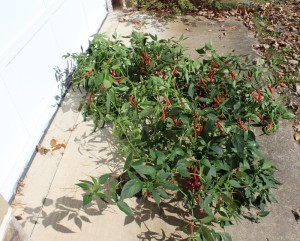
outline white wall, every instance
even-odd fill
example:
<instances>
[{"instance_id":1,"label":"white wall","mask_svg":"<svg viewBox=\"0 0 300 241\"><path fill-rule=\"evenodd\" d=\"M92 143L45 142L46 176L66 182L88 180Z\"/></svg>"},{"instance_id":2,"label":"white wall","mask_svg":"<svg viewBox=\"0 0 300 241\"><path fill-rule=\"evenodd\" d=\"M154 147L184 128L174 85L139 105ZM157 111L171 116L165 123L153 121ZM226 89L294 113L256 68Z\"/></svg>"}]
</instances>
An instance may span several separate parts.
<instances>
[{"instance_id":1,"label":"white wall","mask_svg":"<svg viewBox=\"0 0 300 241\"><path fill-rule=\"evenodd\" d=\"M0 102L1 106L0 125L0 192L7 201L11 198L17 182L27 165L36 147L57 107L57 101L56 96L60 93L53 68L58 65L62 70L66 65L61 56L68 52L80 52L80 46L87 47L89 36L97 32L106 15L106 0L0 0Z\"/></svg>"}]
</instances>

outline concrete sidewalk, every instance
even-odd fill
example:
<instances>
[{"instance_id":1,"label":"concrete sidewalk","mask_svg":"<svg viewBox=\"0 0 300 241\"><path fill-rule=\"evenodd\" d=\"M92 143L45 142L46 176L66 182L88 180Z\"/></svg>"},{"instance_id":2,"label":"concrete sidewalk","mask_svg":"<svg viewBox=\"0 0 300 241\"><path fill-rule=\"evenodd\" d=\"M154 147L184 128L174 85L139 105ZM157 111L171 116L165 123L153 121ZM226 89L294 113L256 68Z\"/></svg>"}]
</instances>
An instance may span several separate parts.
<instances>
[{"instance_id":1,"label":"concrete sidewalk","mask_svg":"<svg viewBox=\"0 0 300 241\"><path fill-rule=\"evenodd\" d=\"M163 204L160 211L152 201L143 202L133 199L129 201L129 205L135 208L136 218L127 217L113 205L100 202L94 202L86 208L82 209L82 191L74 185L81 179L87 179L91 176L96 176L122 168L123 159L117 153L109 127L92 134L93 125L91 121L84 122L81 114L78 110L83 94L70 90L66 96L41 144L45 149L50 149L60 144L61 149L50 151L44 155L37 153L29 170L21 185L13 203L14 212L21 224L34 241L51 241L56 240L71 241L90 241L181 240L186 237L184 233L176 231L178 227L182 227L187 224L182 218L185 214L176 202ZM300 147L294 142L291 124L287 122L282 122L279 131L271 136L263 136L259 137L263 152L276 164L278 170L276 174L282 185L274 193L279 202L270 206L271 213L259 225L246 220L227 229L235 241L295 241L300 240L300 230L290 210L300 206L299 194L300 190L299 176L300 172ZM134 13L124 14L116 12L109 14L100 32L115 33L124 36L129 36L133 29L158 35L159 38L179 38L182 33L189 38L183 43L189 48L189 52L192 57L197 57L195 49L201 47L210 40L221 55L235 50L236 54L249 54L253 57L257 56L250 47L257 42L253 35L244 27L242 23L232 19L222 22L216 22L200 17L183 16L170 21L160 18Z\"/></svg>"}]
</instances>

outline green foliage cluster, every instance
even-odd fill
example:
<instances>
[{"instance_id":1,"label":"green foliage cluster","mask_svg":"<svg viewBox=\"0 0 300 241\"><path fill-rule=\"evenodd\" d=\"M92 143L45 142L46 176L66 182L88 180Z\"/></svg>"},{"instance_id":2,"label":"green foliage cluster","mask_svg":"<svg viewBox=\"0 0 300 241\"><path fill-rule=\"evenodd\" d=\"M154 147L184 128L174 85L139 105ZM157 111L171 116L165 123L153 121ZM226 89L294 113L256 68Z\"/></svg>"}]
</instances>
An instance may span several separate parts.
<instances>
[{"instance_id":1,"label":"green foliage cluster","mask_svg":"<svg viewBox=\"0 0 300 241\"><path fill-rule=\"evenodd\" d=\"M170 0L135 0L131 0L146 10L152 10L170 12L172 13L191 12L198 9L199 8L207 8L215 10L226 10L234 8L236 8L240 5L243 5L243 1L235 0Z\"/></svg>"},{"instance_id":2,"label":"green foliage cluster","mask_svg":"<svg viewBox=\"0 0 300 241\"><path fill-rule=\"evenodd\" d=\"M257 210L256 215L262 217L267 215L266 203L276 201L270 190L278 185L273 174L276 167L262 156L254 135L253 126L261 126L266 134L274 132L278 127L278 119L283 118L291 118L292 114L274 100L271 85L263 86L256 84L262 80L271 81L258 66L254 66L246 59L242 61L234 55L220 56L215 52L210 43L196 50L202 57L195 60L188 58L180 42L184 37L177 41L173 39L159 39L155 35L132 32L129 48L114 35L112 40L102 34L95 35L87 51L80 54L69 54L65 56L77 60L77 66L72 77L73 86L85 87L87 93L85 104L84 115L93 117L96 127L105 127L105 123L110 122L113 127L113 134L119 137L119 149L125 158L124 168L118 179L111 177L107 174L91 180L83 180L77 185L86 191L83 199L84 205L90 203L95 195L103 200L112 199L127 215L135 215L126 203L126 199L137 195L146 198L153 198L157 204L175 197L181 201L190 214L189 223L184 229L190 236L190 240L232 240L227 233L216 233L212 227L217 224L222 227L230 225L242 215L244 208ZM107 192L105 196L104 183L110 182ZM208 51L210 57L204 56Z\"/></svg>"}]
</instances>

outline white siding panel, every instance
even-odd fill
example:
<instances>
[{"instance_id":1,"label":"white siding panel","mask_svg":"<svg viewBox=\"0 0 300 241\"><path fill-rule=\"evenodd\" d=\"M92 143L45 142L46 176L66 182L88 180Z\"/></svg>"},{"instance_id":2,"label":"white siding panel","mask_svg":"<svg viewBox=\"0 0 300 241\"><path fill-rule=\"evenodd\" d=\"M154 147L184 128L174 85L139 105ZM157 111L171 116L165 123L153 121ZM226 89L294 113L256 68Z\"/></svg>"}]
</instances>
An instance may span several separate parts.
<instances>
[{"instance_id":1,"label":"white siding panel","mask_svg":"<svg viewBox=\"0 0 300 241\"><path fill-rule=\"evenodd\" d=\"M1 136L0 143L1 147L0 170L0 193L4 195L4 198L8 199L15 185L15 181L7 185L7 180L14 172L14 167L19 157L19 150L24 148L24 146L29 137L28 132L24 128L21 121L20 117L15 108L12 98L8 92L6 87L0 77L0 92L1 114L1 121L0 130ZM17 177L21 173L16 173Z\"/></svg>"},{"instance_id":2,"label":"white siding panel","mask_svg":"<svg viewBox=\"0 0 300 241\"><path fill-rule=\"evenodd\" d=\"M86 18L90 33L96 33L98 30L101 24L106 16L106 8L105 1L93 0L85 1L87 0L81 0L84 8Z\"/></svg>"},{"instance_id":3,"label":"white siding panel","mask_svg":"<svg viewBox=\"0 0 300 241\"><path fill-rule=\"evenodd\" d=\"M49 106L48 109L55 105L55 100L53 95L57 87L56 78L55 80L53 67L60 61L59 59L60 55L56 47L54 38L52 35L50 27L47 25L42 28L24 48L10 63L3 72L3 78L11 97L12 96L16 96L10 101L13 101L26 129L30 133L37 129L41 128L38 124L42 118L46 106ZM52 100L49 104L49 97L52 96Z\"/></svg>"},{"instance_id":4,"label":"white siding panel","mask_svg":"<svg viewBox=\"0 0 300 241\"><path fill-rule=\"evenodd\" d=\"M80 52L80 46L83 45L87 48L88 41L87 37L92 33L88 30L81 4L80 0L71 0L73 1L68 1L60 7L51 19L52 27L54 33L60 50L61 55L65 54L68 52Z\"/></svg>"},{"instance_id":5,"label":"white siding panel","mask_svg":"<svg viewBox=\"0 0 300 241\"><path fill-rule=\"evenodd\" d=\"M46 11L45 6L43 0L32 0L28 1L12 0L1 0L0 15L0 30L1 34L0 43L0 55L8 48L19 39L21 35L25 33L30 26L34 24L37 19Z\"/></svg>"},{"instance_id":6,"label":"white siding panel","mask_svg":"<svg viewBox=\"0 0 300 241\"><path fill-rule=\"evenodd\" d=\"M59 93L58 84L55 77L55 72L53 68L57 66L63 71L66 65L61 56L68 52L80 52L80 45L85 49L88 45L88 37L96 33L106 15L105 0L0 0L0 29L1 33L0 44L0 101L2 108L0 123L1 136L0 141L1 150L0 159L0 192L8 201L13 193L18 180L26 167L35 149L36 145L43 134L57 108L56 98Z\"/></svg>"}]
</instances>

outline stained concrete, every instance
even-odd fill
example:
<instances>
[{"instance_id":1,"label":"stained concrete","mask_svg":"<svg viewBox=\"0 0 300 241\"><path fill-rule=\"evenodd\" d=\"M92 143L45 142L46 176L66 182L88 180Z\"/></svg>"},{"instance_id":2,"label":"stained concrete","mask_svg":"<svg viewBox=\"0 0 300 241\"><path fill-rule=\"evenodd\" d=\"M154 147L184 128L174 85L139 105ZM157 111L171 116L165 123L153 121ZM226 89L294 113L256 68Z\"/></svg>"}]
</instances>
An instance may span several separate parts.
<instances>
[{"instance_id":1,"label":"stained concrete","mask_svg":"<svg viewBox=\"0 0 300 241\"><path fill-rule=\"evenodd\" d=\"M75 186L78 180L100 175L109 172L118 172L122 167L124 160L118 155L109 127L96 133L92 133L93 123L90 121L84 122L78 107L83 94L70 90L60 108L41 145L50 148L50 141L54 138L59 143L65 143L67 148L54 151L50 151L45 155L37 154L23 182L24 186L19 191L13 204L15 214L21 217L20 223L33 240L111 241L158 240L182 240L186 235L182 232L177 231L177 227L181 228L188 224L185 218L187 215L176 201L164 204L160 210L156 206L153 201L142 202L134 199L128 200L128 204L137 212L135 218L126 217L112 203L94 202L83 209L81 205L82 191ZM273 191L279 203L268 206L272 213L259 224L252 223L245 219L240 223L226 229L232 236L234 241L293 241L300 240L300 230L290 210L299 207L300 185L299 181L300 165L300 146L293 141L291 123L284 121L275 135L258 137L265 155L273 161L278 168L276 176L282 183L278 190ZM189 54L194 58L198 57L194 49L202 47L209 39L220 54L228 53L234 50L236 54L250 54L253 58L257 55L250 47L257 42L252 33L247 30L240 22L230 18L224 22L216 22L200 17L179 17L169 21L144 14L130 13L126 15L116 12L109 15L101 29L101 32L114 33L124 36L129 36L133 29L158 35L159 38L179 37L182 33L189 38L183 44L189 48Z\"/></svg>"}]
</instances>

